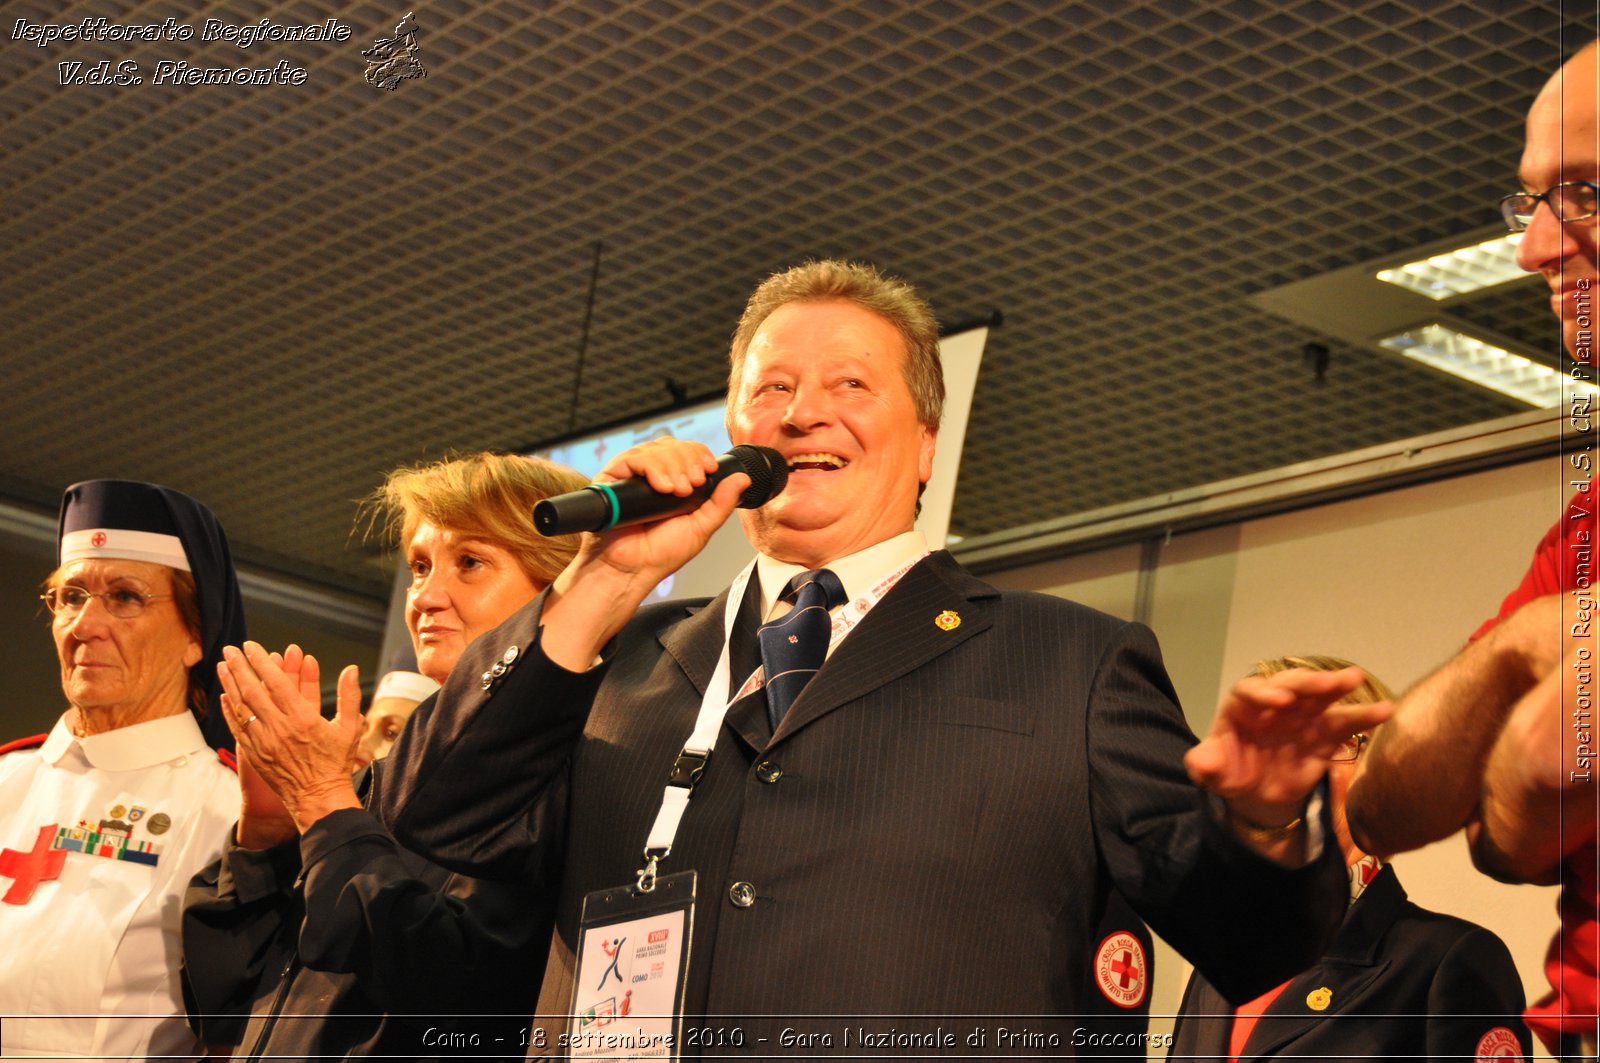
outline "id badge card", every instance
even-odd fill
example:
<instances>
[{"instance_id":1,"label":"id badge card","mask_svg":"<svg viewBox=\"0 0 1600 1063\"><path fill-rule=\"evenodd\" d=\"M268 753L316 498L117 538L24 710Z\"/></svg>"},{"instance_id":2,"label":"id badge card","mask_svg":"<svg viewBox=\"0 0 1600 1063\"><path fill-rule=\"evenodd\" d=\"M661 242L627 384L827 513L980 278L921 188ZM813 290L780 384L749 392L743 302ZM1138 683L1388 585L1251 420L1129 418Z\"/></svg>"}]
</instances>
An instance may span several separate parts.
<instances>
[{"instance_id":1,"label":"id badge card","mask_svg":"<svg viewBox=\"0 0 1600 1063\"><path fill-rule=\"evenodd\" d=\"M576 971L567 1042L570 1059L679 1058L680 1026L692 929L697 873L691 870L657 877L655 888L646 894L633 885L590 893L584 898L578 933Z\"/></svg>"}]
</instances>

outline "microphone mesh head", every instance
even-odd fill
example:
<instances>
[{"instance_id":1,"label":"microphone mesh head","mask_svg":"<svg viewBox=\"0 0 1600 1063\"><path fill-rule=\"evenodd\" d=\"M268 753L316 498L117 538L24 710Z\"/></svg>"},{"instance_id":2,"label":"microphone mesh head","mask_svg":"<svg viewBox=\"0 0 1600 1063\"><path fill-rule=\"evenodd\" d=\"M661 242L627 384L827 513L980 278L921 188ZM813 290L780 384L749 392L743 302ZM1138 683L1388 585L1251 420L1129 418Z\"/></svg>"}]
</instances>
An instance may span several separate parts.
<instances>
[{"instance_id":1,"label":"microphone mesh head","mask_svg":"<svg viewBox=\"0 0 1600 1063\"><path fill-rule=\"evenodd\" d=\"M771 448L747 444L734 447L730 452L737 460L741 468L750 478L753 483L741 494L738 504L738 508L757 508L781 492L787 483L788 473L787 464L779 453Z\"/></svg>"}]
</instances>

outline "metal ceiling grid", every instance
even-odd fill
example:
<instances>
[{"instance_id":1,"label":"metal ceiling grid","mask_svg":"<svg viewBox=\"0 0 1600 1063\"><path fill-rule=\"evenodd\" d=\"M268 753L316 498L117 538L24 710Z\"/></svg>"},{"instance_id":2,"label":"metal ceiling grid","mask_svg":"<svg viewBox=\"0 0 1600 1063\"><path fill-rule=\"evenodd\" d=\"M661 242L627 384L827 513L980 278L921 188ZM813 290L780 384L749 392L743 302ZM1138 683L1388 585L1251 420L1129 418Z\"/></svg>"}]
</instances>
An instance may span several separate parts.
<instances>
[{"instance_id":1,"label":"metal ceiling grid","mask_svg":"<svg viewBox=\"0 0 1600 1063\"><path fill-rule=\"evenodd\" d=\"M221 513L244 558L377 595L388 585L367 551L347 542L354 504L390 466L460 448L515 446L662 405L667 377L696 393L720 387L727 338L746 293L764 273L815 254L866 257L916 283L947 321L1000 309L968 436L954 527L973 535L1514 411L1516 404L1373 351L1334 343L1327 382L1314 383L1299 351L1318 336L1243 304L1249 293L1482 226L1513 176L1525 106L1593 14L1514 0L1095 2L698 2L694 0L438 1L416 11L426 77L382 93L363 82L361 51L405 13L378 4L268 3L196 13L175 3L15 3L13 20L345 21L354 35L345 42L0 45L0 297L3 302L0 483L23 500L48 505L68 481L92 475L142 476L193 491ZM58 61L265 65L284 59L309 70L300 87L59 86ZM1548 346L1554 333L1535 283L1453 301L1449 312ZM595 243L605 244L577 409L571 403Z\"/></svg>"}]
</instances>

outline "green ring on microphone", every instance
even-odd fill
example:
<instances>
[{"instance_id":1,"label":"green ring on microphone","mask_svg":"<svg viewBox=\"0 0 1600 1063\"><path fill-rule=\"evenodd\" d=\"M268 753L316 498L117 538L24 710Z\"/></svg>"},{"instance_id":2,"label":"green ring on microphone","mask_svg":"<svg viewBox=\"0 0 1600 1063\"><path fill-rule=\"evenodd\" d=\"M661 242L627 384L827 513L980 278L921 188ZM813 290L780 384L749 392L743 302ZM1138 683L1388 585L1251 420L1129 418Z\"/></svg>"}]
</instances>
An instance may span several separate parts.
<instances>
[{"instance_id":1,"label":"green ring on microphone","mask_svg":"<svg viewBox=\"0 0 1600 1063\"><path fill-rule=\"evenodd\" d=\"M620 517L620 509L618 501L610 485L606 483L598 483L589 485L591 489L596 491L604 497L608 503L610 518L593 531L604 532L615 526Z\"/></svg>"}]
</instances>

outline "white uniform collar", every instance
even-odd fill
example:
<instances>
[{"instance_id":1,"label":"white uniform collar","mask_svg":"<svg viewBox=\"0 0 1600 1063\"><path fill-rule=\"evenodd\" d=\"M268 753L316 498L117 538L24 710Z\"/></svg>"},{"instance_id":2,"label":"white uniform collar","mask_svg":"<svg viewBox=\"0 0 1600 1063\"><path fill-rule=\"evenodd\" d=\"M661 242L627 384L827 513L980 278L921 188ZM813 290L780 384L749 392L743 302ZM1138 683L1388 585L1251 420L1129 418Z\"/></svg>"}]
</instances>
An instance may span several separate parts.
<instances>
[{"instance_id":1,"label":"white uniform collar","mask_svg":"<svg viewBox=\"0 0 1600 1063\"><path fill-rule=\"evenodd\" d=\"M914 529L827 563L826 567L839 577L849 601L870 588L876 581L913 559L929 553L925 538L919 530ZM793 577L806 570L806 566L796 565L758 554L756 561L761 595L762 618L769 617L779 595Z\"/></svg>"},{"instance_id":2,"label":"white uniform collar","mask_svg":"<svg viewBox=\"0 0 1600 1063\"><path fill-rule=\"evenodd\" d=\"M68 709L57 722L39 751L45 762L55 766L75 744L90 765L103 771L124 771L142 769L187 755L207 752L207 744L193 714L188 711L81 738L74 736L69 725L69 718L75 716L77 709Z\"/></svg>"}]
</instances>

